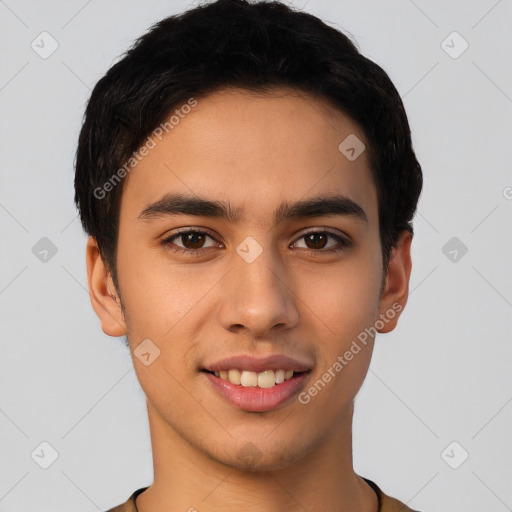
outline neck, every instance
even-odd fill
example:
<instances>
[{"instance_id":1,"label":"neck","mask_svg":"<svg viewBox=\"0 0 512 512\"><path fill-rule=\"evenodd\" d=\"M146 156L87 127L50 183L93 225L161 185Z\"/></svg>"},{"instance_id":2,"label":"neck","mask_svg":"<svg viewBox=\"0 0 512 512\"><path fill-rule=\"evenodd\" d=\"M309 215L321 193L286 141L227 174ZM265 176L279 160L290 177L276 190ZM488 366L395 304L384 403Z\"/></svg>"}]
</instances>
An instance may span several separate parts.
<instances>
[{"instance_id":1,"label":"neck","mask_svg":"<svg viewBox=\"0 0 512 512\"><path fill-rule=\"evenodd\" d=\"M338 511L353 510L364 512L376 512L378 507L375 493L362 478L354 473L352 461L352 424L353 406L322 442L299 460L292 460L282 468L268 470L256 467L252 470L240 469L234 459L232 465L223 463L186 441L164 421L155 409L148 402L148 409L152 446L154 470L154 483L136 499L138 512L161 510L168 512L188 511L193 512L220 511L227 512L244 510L250 512L286 511L291 512L334 510Z\"/></svg>"}]
</instances>

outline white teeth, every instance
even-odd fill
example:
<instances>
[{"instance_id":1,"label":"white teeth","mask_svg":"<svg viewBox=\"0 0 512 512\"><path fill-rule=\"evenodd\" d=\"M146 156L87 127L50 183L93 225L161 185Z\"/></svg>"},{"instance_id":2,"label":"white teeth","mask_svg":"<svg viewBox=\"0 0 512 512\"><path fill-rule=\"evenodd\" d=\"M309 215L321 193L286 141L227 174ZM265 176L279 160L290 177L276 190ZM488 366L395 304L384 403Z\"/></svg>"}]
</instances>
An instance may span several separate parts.
<instances>
[{"instance_id":1,"label":"white teeth","mask_svg":"<svg viewBox=\"0 0 512 512\"><path fill-rule=\"evenodd\" d=\"M235 369L230 369L228 373L228 379L225 380L229 380L232 384L240 385L241 383L241 373L239 370Z\"/></svg>"},{"instance_id":2,"label":"white teeth","mask_svg":"<svg viewBox=\"0 0 512 512\"><path fill-rule=\"evenodd\" d=\"M246 387L251 387L270 388L274 386L292 378L294 374L294 370L286 370L282 369L276 370L267 370L257 373L257 372L234 369L214 371L215 376L219 377L236 385L240 385Z\"/></svg>"},{"instance_id":3,"label":"white teeth","mask_svg":"<svg viewBox=\"0 0 512 512\"><path fill-rule=\"evenodd\" d=\"M278 384L284 382L285 378L285 370L280 369L275 371L275 383Z\"/></svg>"},{"instance_id":4,"label":"white teeth","mask_svg":"<svg viewBox=\"0 0 512 512\"><path fill-rule=\"evenodd\" d=\"M258 385L258 375L256 372L246 371L242 371L241 378L241 385L245 387L253 387Z\"/></svg>"},{"instance_id":5,"label":"white teeth","mask_svg":"<svg viewBox=\"0 0 512 512\"><path fill-rule=\"evenodd\" d=\"M270 370L269 370L262 372L257 375L257 383L258 387L263 388L269 388L274 386L275 384L275 376L274 371Z\"/></svg>"}]
</instances>

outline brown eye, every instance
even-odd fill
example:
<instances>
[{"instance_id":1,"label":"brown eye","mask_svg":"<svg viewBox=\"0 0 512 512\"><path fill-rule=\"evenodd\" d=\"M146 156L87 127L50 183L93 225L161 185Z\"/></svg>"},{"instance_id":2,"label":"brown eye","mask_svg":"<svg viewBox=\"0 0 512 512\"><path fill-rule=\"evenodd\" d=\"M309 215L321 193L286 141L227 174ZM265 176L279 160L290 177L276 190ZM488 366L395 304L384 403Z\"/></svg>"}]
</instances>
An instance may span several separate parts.
<instances>
[{"instance_id":1,"label":"brown eye","mask_svg":"<svg viewBox=\"0 0 512 512\"><path fill-rule=\"evenodd\" d=\"M200 249L205 240L205 236L203 233L193 232L184 234L180 234L179 236L185 248L192 249Z\"/></svg>"},{"instance_id":2,"label":"brown eye","mask_svg":"<svg viewBox=\"0 0 512 512\"><path fill-rule=\"evenodd\" d=\"M326 253L333 253L342 251L351 245L349 241L336 234L326 231L314 231L303 235L298 241L292 244L296 246L300 240L304 240L305 245L304 249L308 250L313 253L325 254ZM327 245L329 242L329 237L338 243ZM301 249L304 247L297 247Z\"/></svg>"},{"instance_id":3,"label":"brown eye","mask_svg":"<svg viewBox=\"0 0 512 512\"><path fill-rule=\"evenodd\" d=\"M200 250L210 247L214 247L217 245L213 237L206 232L198 230L189 230L187 231L182 231L166 238L161 242L164 246L168 246L172 250L176 252L193 254L202 252ZM205 246L207 239L210 239L215 243Z\"/></svg>"},{"instance_id":4,"label":"brown eye","mask_svg":"<svg viewBox=\"0 0 512 512\"><path fill-rule=\"evenodd\" d=\"M307 246L311 249L323 249L327 242L327 237L325 233L312 233L304 237Z\"/></svg>"}]
</instances>

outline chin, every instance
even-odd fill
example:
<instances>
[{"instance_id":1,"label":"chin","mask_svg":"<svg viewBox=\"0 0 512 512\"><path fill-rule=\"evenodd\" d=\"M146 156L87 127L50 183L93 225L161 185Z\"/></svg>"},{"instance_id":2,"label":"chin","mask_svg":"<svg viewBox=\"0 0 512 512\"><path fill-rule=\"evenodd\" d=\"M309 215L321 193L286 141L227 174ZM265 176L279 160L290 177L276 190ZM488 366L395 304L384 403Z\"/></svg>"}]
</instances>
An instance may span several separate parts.
<instances>
[{"instance_id":1,"label":"chin","mask_svg":"<svg viewBox=\"0 0 512 512\"><path fill-rule=\"evenodd\" d=\"M291 447L283 448L281 443L280 450L276 450L276 448L268 445L264 447L249 441L241 445L238 450L215 457L218 461L236 470L254 473L262 473L284 469L288 467L301 458L301 454L296 451Z\"/></svg>"}]
</instances>

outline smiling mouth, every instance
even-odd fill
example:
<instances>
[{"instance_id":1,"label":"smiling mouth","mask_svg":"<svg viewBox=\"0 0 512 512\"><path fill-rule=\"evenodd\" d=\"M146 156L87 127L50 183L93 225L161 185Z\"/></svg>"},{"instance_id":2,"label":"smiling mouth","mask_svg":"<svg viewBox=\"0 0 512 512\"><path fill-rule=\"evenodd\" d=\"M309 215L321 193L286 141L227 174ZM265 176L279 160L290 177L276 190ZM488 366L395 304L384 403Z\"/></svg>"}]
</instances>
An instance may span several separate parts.
<instances>
[{"instance_id":1,"label":"smiling mouth","mask_svg":"<svg viewBox=\"0 0 512 512\"><path fill-rule=\"evenodd\" d=\"M201 371L211 374L220 379L242 387L256 387L265 389L274 387L294 378L309 371L298 372L298 371L280 369L276 370L266 370L261 372L257 372L235 369L216 371L210 371L205 369Z\"/></svg>"}]
</instances>

